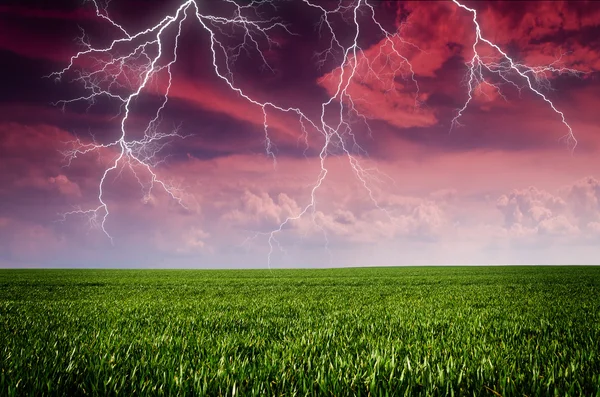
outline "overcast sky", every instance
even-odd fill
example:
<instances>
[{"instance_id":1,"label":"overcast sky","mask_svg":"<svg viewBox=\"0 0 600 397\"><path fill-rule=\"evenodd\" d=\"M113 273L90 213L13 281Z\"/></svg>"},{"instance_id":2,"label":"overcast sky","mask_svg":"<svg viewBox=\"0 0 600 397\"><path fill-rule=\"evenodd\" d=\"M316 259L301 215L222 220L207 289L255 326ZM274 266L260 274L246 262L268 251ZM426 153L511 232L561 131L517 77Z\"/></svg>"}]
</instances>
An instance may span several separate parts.
<instances>
[{"instance_id":1,"label":"overcast sky","mask_svg":"<svg viewBox=\"0 0 600 397\"><path fill-rule=\"evenodd\" d=\"M548 73L534 86L563 113L578 142L574 150L563 137L569 132L561 117L515 73L482 75L456 129L450 124L469 96L467 64L472 58L476 31L471 12L450 2L372 2L377 22L392 35L387 40L364 5L356 17L360 27L355 75L342 102L349 129L340 130L349 158L334 137L325 158L326 178L315 192L316 206L299 219L287 222L271 243L270 267L375 266L422 264L600 264L600 2L464 2L477 10L482 36L494 42L516 62L534 67L550 65L582 71L582 75ZM64 68L81 47L82 29L87 43L102 48L125 34L96 12L92 2L12 2L0 7L0 265L11 267L267 267L270 249L269 233L308 206L319 175L324 135L291 113L266 108L267 131L276 163L266 149L263 109L242 97L215 73L209 35L196 18L186 18L178 42L177 61L171 65L172 86L157 129L167 133L176 128L185 139L174 138L154 157L156 177L174 187L182 206L158 185L147 195L150 174L142 167L129 168L124 161L106 177L102 195L110 213L104 225L112 240L85 215L62 216L66 211L97 209L101 176L119 154L119 145L76 156L69 164L61 152L75 148L73 142L107 144L120 138L124 112L120 102L105 96L55 106L51 103L89 95L96 88L128 96L138 88L145 61L142 53L126 59L125 69L115 80L119 88L107 88L106 72L87 86L76 78L100 69L108 59L97 54L80 57L60 81L43 77ZM257 101L300 109L311 120L320 121L321 105L336 91L341 72L350 74L352 62L340 67L344 54L336 48L328 53L333 38L325 25L318 26L323 11L298 0L243 11L248 18L278 19L286 24L268 30L271 46L263 35L245 51L234 50L246 38L241 29L215 23L212 28L236 57L228 65L218 53L216 65L246 94ZM183 1L119 0L99 9L132 35L177 12ZM167 82L166 68L131 103L126 127L127 139L138 139L161 105ZM351 1L342 17L330 14L332 27L341 46L349 47L357 33ZM197 1L202 15L232 17L234 9L225 3ZM174 24L162 34L163 51L172 53L178 24ZM507 63L486 44L476 46L484 61ZM334 126L339 120L339 97L326 109L325 122ZM115 48L113 60L139 44ZM331 12L338 2L314 2ZM364 171L358 177L351 163L357 160ZM149 45L146 56L152 57L157 48ZM158 64L164 65L174 59L165 56Z\"/></svg>"}]
</instances>

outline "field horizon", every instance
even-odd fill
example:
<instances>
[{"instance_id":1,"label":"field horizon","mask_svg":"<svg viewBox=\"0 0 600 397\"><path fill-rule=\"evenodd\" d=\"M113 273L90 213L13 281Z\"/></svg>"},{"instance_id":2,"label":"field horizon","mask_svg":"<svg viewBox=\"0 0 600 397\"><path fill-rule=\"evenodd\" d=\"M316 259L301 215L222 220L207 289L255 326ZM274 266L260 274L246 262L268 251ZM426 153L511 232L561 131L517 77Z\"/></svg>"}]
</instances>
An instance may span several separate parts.
<instances>
[{"instance_id":1,"label":"field horizon","mask_svg":"<svg viewBox=\"0 0 600 397\"><path fill-rule=\"evenodd\" d=\"M109 266L72 266L54 267L42 265L22 266L23 265L7 266L0 265L0 270L90 270L173 270L195 270L199 271L228 270L236 271L251 270L320 270L343 269L369 269L410 268L486 268L519 267L577 267L600 268L600 264L556 264L520 263L518 264L426 264L392 265L355 266L351 265L331 266L294 266L286 267L282 266L242 267L238 267L214 265L203 265L199 267L188 266L172 267L148 266L134 266L130 267L119 265Z\"/></svg>"}]
</instances>

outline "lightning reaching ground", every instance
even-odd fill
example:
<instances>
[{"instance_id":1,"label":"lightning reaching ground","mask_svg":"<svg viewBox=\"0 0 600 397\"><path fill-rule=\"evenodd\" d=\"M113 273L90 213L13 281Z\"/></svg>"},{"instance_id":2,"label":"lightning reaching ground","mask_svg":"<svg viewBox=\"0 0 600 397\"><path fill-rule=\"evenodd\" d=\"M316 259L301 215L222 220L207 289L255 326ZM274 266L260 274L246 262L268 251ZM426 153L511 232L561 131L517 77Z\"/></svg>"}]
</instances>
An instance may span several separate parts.
<instances>
[{"instance_id":1,"label":"lightning reaching ground","mask_svg":"<svg viewBox=\"0 0 600 397\"><path fill-rule=\"evenodd\" d=\"M393 92L399 78L414 87L414 112L419 112L422 104L420 87L406 49L428 54L401 34L403 29L389 31L377 18L376 2L368 0L341 0L337 3L306 0L297 0L298 4L320 15L316 25L325 47L315 51L316 66L321 68L333 62L337 65L330 76L335 82L331 95L319 105L318 116L297 106L286 106L276 101L263 100L246 91L236 80L236 60L245 53L257 54L265 69L275 71L266 53L278 44L274 34L299 35L280 17L267 17L266 9L277 11L280 0L248 1L223 0L222 4L229 14L206 12L206 0L186 0L154 25L134 33L110 15L108 3L91 0L96 16L113 28L119 36L104 46L94 46L83 31L80 40L83 49L71 57L69 65L49 76L60 80L69 75L82 85L86 95L58 101L56 105L65 106L78 102L87 102L90 106L104 98L119 104L120 131L115 140L104 142L74 140L64 154L67 165L84 154L103 153L112 156L99 181L97 206L90 208L78 208L63 215L86 215L91 224L100 228L112 240L108 224L110 209L106 199L107 181L126 170L133 174L140 186L144 199L149 200L154 189L162 189L176 202L185 207L182 188L160 177L158 165L165 159L161 155L171 140L187 138L177 129L165 129L161 121L173 84L173 70L180 52L180 41L185 24L196 24L209 42L213 77L263 114L265 153L276 163L276 143L270 131L269 118L273 112L291 114L299 121L298 139L304 139L307 150L314 142L310 134L316 135L321 145L318 150L320 169L310 190L310 199L294 214L288 216L273 230L256 234L266 236L269 246L268 265L276 246L284 250L277 238L289 224L306 216L312 216L313 223L323 231L326 240L326 230L316 221L317 193L328 176L327 160L330 155L343 156L375 207L393 219L387 208L380 204L370 184L381 174L376 168L364 168L362 160L367 154L360 144L356 124L361 122L371 139L377 138L369 126L369 114L365 114L357 104L366 99L352 95L351 84L374 78ZM529 90L548 104L565 126L567 143L572 150L578 143L564 113L542 92L549 88L548 76L558 74L580 75L578 70L559 66L560 60L545 66L530 66L513 59L499 46L483 36L476 11L454 0L455 6L466 13L471 13L475 39L472 46L473 56L466 64L467 99L451 121L451 129L455 128L471 102L474 94L483 84L492 87L504 98L501 88L505 83L520 91ZM144 128L139 128L135 118L136 102L144 92L159 95L162 99ZM372 34L374 29L381 39L378 53L370 58L361 46L367 33ZM481 55L481 46L487 46L495 51L495 55Z\"/></svg>"}]
</instances>

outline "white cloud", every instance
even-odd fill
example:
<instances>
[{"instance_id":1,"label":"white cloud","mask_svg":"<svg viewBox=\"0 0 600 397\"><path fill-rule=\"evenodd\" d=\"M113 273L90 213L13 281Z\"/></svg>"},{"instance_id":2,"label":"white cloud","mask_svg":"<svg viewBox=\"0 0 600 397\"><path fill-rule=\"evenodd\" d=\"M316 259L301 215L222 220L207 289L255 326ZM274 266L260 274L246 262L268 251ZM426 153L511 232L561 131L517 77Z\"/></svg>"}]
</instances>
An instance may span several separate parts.
<instances>
[{"instance_id":1,"label":"white cloud","mask_svg":"<svg viewBox=\"0 0 600 397\"><path fill-rule=\"evenodd\" d=\"M164 253L177 254L196 254L206 252L211 252L211 248L206 241L211 235L198 227L191 226L179 231L170 229L166 232L162 231L157 231L155 234L155 242L158 249Z\"/></svg>"},{"instance_id":2,"label":"white cloud","mask_svg":"<svg viewBox=\"0 0 600 397\"><path fill-rule=\"evenodd\" d=\"M496 204L504 217L504 228L514 237L520 237L532 235L569 236L575 236L597 232L600 218L600 182L592 177L586 177L568 186L564 187L554 194L532 187L521 190L517 190L499 197Z\"/></svg>"},{"instance_id":3,"label":"white cloud","mask_svg":"<svg viewBox=\"0 0 600 397\"><path fill-rule=\"evenodd\" d=\"M71 181L66 175L60 174L59 176L53 177L48 178L48 182L52 185L56 187L56 188L61 194L66 196L81 197L81 191L77 183Z\"/></svg>"},{"instance_id":4,"label":"white cloud","mask_svg":"<svg viewBox=\"0 0 600 397\"><path fill-rule=\"evenodd\" d=\"M331 242L371 243L399 238L433 239L441 236L443 230L449 223L446 214L439 204L432 200L409 197L394 196L388 197L381 209L375 208L374 204L365 210L357 203L337 203L338 208L331 211L309 210L299 219L288 222L283 233L305 237L311 235L320 237L324 231ZM239 202L231 202L232 208L221 217L221 222L230 224L232 228L244 227L249 230L267 232L277 229L286 218L299 216L303 208L293 199L283 193L272 198L267 192L255 193L245 190Z\"/></svg>"},{"instance_id":5,"label":"white cloud","mask_svg":"<svg viewBox=\"0 0 600 397\"><path fill-rule=\"evenodd\" d=\"M260 230L273 229L283 222L286 218L295 216L302 211L297 203L291 198L284 193L280 193L275 200L267 193L263 192L256 194L249 191L245 190L240 199L233 202L233 209L231 209L222 216L222 220L240 226L256 230Z\"/></svg>"}]
</instances>

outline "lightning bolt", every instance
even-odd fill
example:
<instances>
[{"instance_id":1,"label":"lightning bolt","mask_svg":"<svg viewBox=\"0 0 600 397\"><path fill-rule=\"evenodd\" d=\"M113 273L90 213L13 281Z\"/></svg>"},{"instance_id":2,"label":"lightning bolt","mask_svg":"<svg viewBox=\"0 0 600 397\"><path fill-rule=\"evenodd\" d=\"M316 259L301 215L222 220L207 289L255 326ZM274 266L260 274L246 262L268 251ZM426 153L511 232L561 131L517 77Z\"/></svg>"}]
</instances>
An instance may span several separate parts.
<instances>
[{"instance_id":1,"label":"lightning bolt","mask_svg":"<svg viewBox=\"0 0 600 397\"><path fill-rule=\"evenodd\" d=\"M562 60L563 54L551 64L544 66L531 66L517 62L513 59L497 45L483 36L477 17L477 11L462 4L456 0L452 0L457 6L469 12L474 16L472 20L475 27L475 40L472 45L473 55L470 61L466 63L468 70L467 75L468 97L464 104L458 111L451 124L451 130L460 125L458 121L469 105L473 98L473 92L484 84L496 89L500 96L506 100L500 89L500 85L488 82L484 75L485 71L498 77L502 84L508 84L514 87L521 93L523 89L528 89L547 103L550 107L560 118L562 123L567 128L567 133L562 137L573 152L577 144L572 128L566 120L564 113L558 109L550 99L540 91L544 89L550 89L550 84L547 76L567 74L577 76L585 73L575 69L555 66ZM490 57L484 57L480 55L477 48L480 43L486 44L498 53L500 57L500 61ZM520 77L521 84L515 81L511 76Z\"/></svg>"},{"instance_id":2,"label":"lightning bolt","mask_svg":"<svg viewBox=\"0 0 600 397\"><path fill-rule=\"evenodd\" d=\"M321 1L302 0L298 2L319 13L318 32L328 38L328 47L316 53L317 67L323 67L329 60L338 61L335 90L320 106L318 118L312 118L298 107L284 107L273 101L261 101L244 91L234 80L233 66L243 51L255 51L268 70L273 70L264 54L261 42L270 47L276 44L270 32L278 30L295 35L286 24L276 17L268 18L262 16L261 7L269 6L277 10L276 0L252 1L242 5L233 0L223 0L233 11L229 17L204 13L201 0L184 0L175 11L147 29L132 33L108 15L108 3L103 5L97 0L90 0L98 17L110 24L121 36L104 47L93 47L83 31L80 40L83 49L73 56L65 68L48 76L59 80L69 73L85 88L86 95L55 103L63 107L76 102L88 102L91 107L101 96L120 104L120 129L118 138L108 143L73 141L70 149L63 152L67 165L80 156L107 151L114 155L99 181L97 206L87 209L78 208L64 214L64 218L77 214L87 216L92 226L98 226L113 241L106 225L110 212L105 197L106 185L110 174L120 175L124 169L130 170L140 185L145 199L149 199L153 189L160 187L174 200L185 207L180 188L160 178L155 169L161 162L159 155L171 139L184 138L177 129L165 132L161 128L161 115L168 102L173 79L172 66L177 62L179 41L185 21L196 22L209 39L213 70L216 78L243 99L261 109L264 117L264 133L265 153L277 164L267 117L272 112L291 114L297 118L307 150L309 146L308 131L315 131L323 141L319 154L320 169L310 190L310 200L295 214L289 215L273 231L256 233L266 237L269 245L268 266L276 246L284 251L277 237L290 224L309 214L328 242L326 230L316 221L317 193L328 175L327 158L336 153L345 156L349 165L375 206L393 220L392 214L379 204L370 184L381 173L375 168L363 168L360 157L368 155L359 144L353 129L354 119L363 122L372 137L367 115L361 113L356 102L361 100L350 93L351 82L371 77L382 83L389 81L389 90L395 90L394 83L398 75L415 86L415 110L419 109L419 85L409 59L402 54L403 47L410 46L420 51L419 47L401 37L399 29L393 32L387 31L377 19L375 7L369 0L342 0L327 7ZM503 81L521 89L510 77L511 72L520 75L532 91L544 99L561 117L569 132L567 138L575 146L576 140L564 116L535 85L546 86L546 73L577 73L570 69L555 68L554 64L546 67L529 67L515 62L495 44L482 37L476 12L454 0L456 5L472 13L476 31L473 57L469 63L468 99L452 121L453 128L468 106L477 84L488 83L483 77L484 70L499 76ZM160 92L160 85L164 85L161 104L141 134L132 125L135 100L144 92ZM379 53L371 60L358 44L367 22L376 28L382 39ZM503 61L497 62L478 55L477 48L478 43L484 43L494 48L502 57ZM345 39L347 31L340 32L339 24L332 20L340 17L351 29L351 40ZM241 32L241 42L237 45L228 44L234 36L232 32Z\"/></svg>"}]
</instances>

